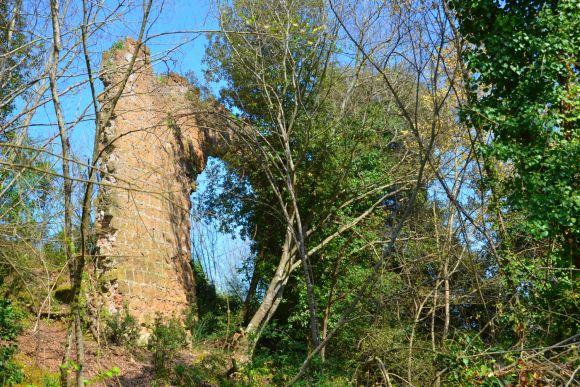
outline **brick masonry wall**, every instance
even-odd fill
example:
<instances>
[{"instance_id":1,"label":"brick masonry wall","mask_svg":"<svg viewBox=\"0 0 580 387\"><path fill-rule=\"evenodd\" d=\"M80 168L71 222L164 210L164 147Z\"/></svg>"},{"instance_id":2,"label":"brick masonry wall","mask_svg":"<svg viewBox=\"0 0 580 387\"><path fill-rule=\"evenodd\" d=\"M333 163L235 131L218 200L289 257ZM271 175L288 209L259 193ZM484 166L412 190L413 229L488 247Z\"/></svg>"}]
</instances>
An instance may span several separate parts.
<instances>
[{"instance_id":1,"label":"brick masonry wall","mask_svg":"<svg viewBox=\"0 0 580 387\"><path fill-rule=\"evenodd\" d=\"M217 154L225 147L222 134L199 124L199 107L196 112L196 92L185 79L175 74L159 77L152 72L148 49L143 46L139 52L133 71L114 110L114 114L109 126L101 130L100 146L102 153L99 191L96 206L97 255L94 263L95 275L102 296L96 307L115 313L125 306L143 324L151 323L156 313L181 315L186 306L195 303L195 281L189 262L191 258L190 223L190 195L195 187L195 177L204 168L208 155ZM101 78L106 87L105 92L100 96L103 112L110 108L136 47L136 41L128 39L103 55Z\"/></svg>"}]
</instances>

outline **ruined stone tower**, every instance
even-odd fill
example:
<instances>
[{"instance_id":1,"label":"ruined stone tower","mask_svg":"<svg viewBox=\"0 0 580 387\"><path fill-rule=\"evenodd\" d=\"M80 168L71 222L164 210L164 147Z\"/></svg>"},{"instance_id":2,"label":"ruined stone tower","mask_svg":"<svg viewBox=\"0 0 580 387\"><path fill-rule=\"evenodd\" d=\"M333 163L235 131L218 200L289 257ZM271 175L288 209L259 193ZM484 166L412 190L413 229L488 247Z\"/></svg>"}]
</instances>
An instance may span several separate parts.
<instances>
[{"instance_id":1,"label":"ruined stone tower","mask_svg":"<svg viewBox=\"0 0 580 387\"><path fill-rule=\"evenodd\" d=\"M190 304L195 303L195 280L189 263L191 258L190 223L190 194L194 190L196 175L204 168L208 155L219 155L226 146L222 134L202 122L196 90L183 78L177 75L155 76L152 69L148 50L144 45L139 51L133 70L115 107L110 124L101 131L100 148L102 153L99 191L97 201L97 257L94 264L98 284L103 295L99 307L113 314L125 307L142 323L150 322L156 313L179 315ZM106 88L101 96L102 112L106 113L119 90L136 47L136 41L127 39L103 55L101 78Z\"/></svg>"}]
</instances>

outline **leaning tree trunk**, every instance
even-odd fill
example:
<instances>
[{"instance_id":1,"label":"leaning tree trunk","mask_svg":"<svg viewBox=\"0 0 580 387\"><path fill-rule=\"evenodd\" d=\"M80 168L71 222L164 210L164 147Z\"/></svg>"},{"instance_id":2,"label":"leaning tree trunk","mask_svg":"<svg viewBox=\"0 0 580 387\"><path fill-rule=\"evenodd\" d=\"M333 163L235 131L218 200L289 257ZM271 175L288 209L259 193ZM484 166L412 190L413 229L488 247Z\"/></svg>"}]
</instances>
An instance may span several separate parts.
<instances>
[{"instance_id":1,"label":"leaning tree trunk","mask_svg":"<svg viewBox=\"0 0 580 387\"><path fill-rule=\"evenodd\" d=\"M250 320L246 327L241 332L234 336L234 349L233 353L234 369L239 365L247 364L251 359L254 348L263 330L277 309L283 296L283 292L292 271L292 256L291 252L292 242L292 234L290 228L286 234L280 260L275 273L272 279L264 297L259 307Z\"/></svg>"}]
</instances>

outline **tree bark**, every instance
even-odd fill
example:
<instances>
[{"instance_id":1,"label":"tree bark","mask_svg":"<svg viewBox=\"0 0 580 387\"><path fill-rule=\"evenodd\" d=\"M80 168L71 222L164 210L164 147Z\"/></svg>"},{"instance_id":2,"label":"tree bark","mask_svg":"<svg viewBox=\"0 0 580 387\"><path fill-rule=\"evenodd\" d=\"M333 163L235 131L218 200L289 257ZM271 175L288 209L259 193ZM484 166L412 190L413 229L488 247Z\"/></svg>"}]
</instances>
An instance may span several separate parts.
<instances>
[{"instance_id":1,"label":"tree bark","mask_svg":"<svg viewBox=\"0 0 580 387\"><path fill-rule=\"evenodd\" d=\"M256 293L257 286L259 282L260 276L258 266L262 259L262 255L260 253L256 258L254 265L254 271L253 271L248 290L241 312L242 320L243 324L249 323L251 305Z\"/></svg>"},{"instance_id":2,"label":"tree bark","mask_svg":"<svg viewBox=\"0 0 580 387\"><path fill-rule=\"evenodd\" d=\"M72 231L72 181L70 178L70 163L69 161L70 145L65 126L57 85L57 75L60 58L61 43L59 13L59 5L58 0L51 0L50 5L51 19L53 34L53 45L51 57L51 65L49 69L49 80L52 100L58 127L61 144L62 167L64 206L64 221L63 234L65 255L70 274L71 288L73 292L76 286L75 279L76 268L74 254L74 245ZM63 359L63 365L61 368L61 380L67 387L69 383L69 373L71 346L71 340L67 340L67 347ZM83 378L83 364L77 364L77 385L82 386L84 384L78 384ZM72 332L76 332L77 319L73 317L69 326L69 336L72 337ZM82 335L74 334L74 340L75 348L79 348L79 342L83 341ZM75 310L77 306L74 301L71 304L71 315L76 316ZM78 358L78 351L77 354L77 361L82 360Z\"/></svg>"},{"instance_id":3,"label":"tree bark","mask_svg":"<svg viewBox=\"0 0 580 387\"><path fill-rule=\"evenodd\" d=\"M282 298L284 289L291 273L292 261L291 249L292 243L292 239L291 230L287 230L280 260L275 273L266 292L265 296L258 309L254 314L244 330L241 333L234 344L234 351L233 358L237 365L241 365L246 364L250 360L256 344L263 330L275 312Z\"/></svg>"}]
</instances>

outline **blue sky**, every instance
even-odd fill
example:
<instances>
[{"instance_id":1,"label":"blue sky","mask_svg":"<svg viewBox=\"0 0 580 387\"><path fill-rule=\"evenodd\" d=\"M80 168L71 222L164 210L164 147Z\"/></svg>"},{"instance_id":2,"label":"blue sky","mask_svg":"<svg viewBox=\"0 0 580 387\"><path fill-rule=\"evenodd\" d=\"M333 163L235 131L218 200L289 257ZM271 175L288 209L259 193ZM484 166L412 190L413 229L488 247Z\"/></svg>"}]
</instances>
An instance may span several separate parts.
<instances>
[{"instance_id":1,"label":"blue sky","mask_svg":"<svg viewBox=\"0 0 580 387\"><path fill-rule=\"evenodd\" d=\"M196 74L199 80L203 80L203 69L202 62L207 41L206 37L202 34L169 34L150 39L147 43L154 61L154 70L158 73L164 73L170 71L182 74L192 71ZM218 28L214 11L213 14L209 1L203 0L194 1L180 0L168 0L161 9L154 7L150 19L155 21L149 25L147 36L151 36L174 31L197 30L214 30ZM113 24L106 30L88 41L95 72L100 65L102 52L108 50L115 42L128 36L137 38L141 14L141 8L138 7L122 16L120 21ZM72 146L77 156L82 160L86 160L91 153L94 128L92 122L76 124L72 134ZM69 122L74 120L91 101L88 87L81 87L78 93L70 94L61 97L65 120ZM48 106L44 111L37 115L34 121L38 123L55 122L52 106ZM34 134L44 137L48 131L41 126ZM102 91L102 84L98 80L97 85L97 92ZM64 89L68 84L60 83L60 90ZM79 63L77 72L84 70ZM75 21L70 19L69 24L74 25ZM117 2L111 0L111 5Z\"/></svg>"},{"instance_id":2,"label":"blue sky","mask_svg":"<svg viewBox=\"0 0 580 387\"><path fill-rule=\"evenodd\" d=\"M147 41L153 60L164 58L155 62L155 72L160 73L171 71L183 74L193 71L199 80L203 80L203 59L207 38L202 34L174 34L170 33ZM147 36L151 37L160 34L177 31L217 30L216 10L209 0L190 1L186 0L167 0L160 8L160 2L156 1L151 17L154 22L149 25ZM200 222L195 224L193 231L212 235L212 255L218 260L212 268L206 267L208 272L213 271L209 276L220 286L224 285L225 277L230 274L240 251L247 254L248 245L229 236L221 234L215 229ZM137 5L134 9L120 16L118 20L91 38L89 42L94 69L98 69L102 52L108 50L115 42L128 36L137 38L141 13L141 8ZM71 143L74 154L81 162L86 163L91 153L94 134L94 122L89 120L74 125L71 130ZM91 102L89 90L86 86L78 89L77 93L68 93L61 98L66 122L73 122ZM52 104L48 104L38 112L32 123L36 125L30 134L38 139L49 138L56 133L55 121ZM74 63L73 72L80 74L75 78L63 81L59 86L60 90L86 76L82 74L84 66L79 55L78 63ZM67 16L66 23L73 30L81 23L77 12L71 11L71 18ZM206 186L203 173L198 180L198 194L202 194ZM431 189L434 196L441 197L440 188L434 185ZM105 0L105 4L112 7L116 4L117 0ZM58 141L54 141L53 151L58 152ZM215 92L219 88L215 85L208 85ZM97 82L98 92L102 91L102 84ZM72 7L78 7L81 2L72 2ZM47 10L41 8L40 13L46 15Z\"/></svg>"},{"instance_id":3,"label":"blue sky","mask_svg":"<svg viewBox=\"0 0 580 387\"><path fill-rule=\"evenodd\" d=\"M249 247L247 243L233 236L219 232L216 224L207 224L202 221L194 221L192 225L192 243L198 243L201 235L205 241L205 249L199 246L194 250L210 252L202 262L208 279L213 282L221 290L226 290L227 284L235 274L236 268L241 258L249 253ZM205 35L201 35L191 42L191 35L165 35L149 43L152 56L164 55L166 51L186 43L170 55L171 62L158 62L155 67L155 71L159 73L173 71L182 74L193 71L201 82L204 78L202 62L207 42ZM168 31L185 30L217 30L218 26L215 16L215 9L211 9L209 1L197 1L178 0L168 3L150 33L151 35ZM206 177L203 172L197 179L198 190L193 196L202 196L206 187ZM209 85L214 92L219 88L215 85ZM209 161L215 163L220 161L215 159Z\"/></svg>"},{"instance_id":4,"label":"blue sky","mask_svg":"<svg viewBox=\"0 0 580 387\"><path fill-rule=\"evenodd\" d=\"M206 35L178 33L160 36L146 41L150 50L155 72L164 73L170 71L184 74L193 71L201 82L204 78L202 62L207 42ZM159 2L155 0L146 36L150 37L168 32L179 31L218 30L215 10L207 0L190 1L186 0L167 0L161 7ZM249 247L247 243L228 235L220 233L214 225L208 225L203 222L194 222L192 229L194 241L199 241L194 235L202 235L207 238L207 246L211 251L212 262L206 260L204 267L209 277L222 291L235 272L235 267L243 256L248 254ZM120 11L118 20L110 24L96 35L89 38L89 47L93 71L97 71L100 65L102 52L107 50L118 41L128 36L137 38L140 25L141 11L138 0L135 7L129 11L125 9ZM70 132L72 153L80 162L86 163L92 152L94 133L94 121L88 120L71 125ZM71 92L61 95L61 101L65 122L74 122L91 104L91 95L87 84ZM39 110L33 118L30 135L42 143L57 133L56 122L53 105L49 103ZM74 36L73 39L78 39L78 31L74 31L80 24L80 9L80 2L73 2L65 20L63 28L63 42L66 48L67 43L66 36ZM86 78L84 63L80 54L79 59L74 61L68 74L78 74L73 78L59 80L59 90L63 90L78 81ZM202 173L198 178L198 192L193 195L202 195L206 185L206 176ZM53 151L59 152L60 144L57 137L50 146ZM108 8L117 5L116 0L105 1ZM47 19L48 9L41 9L37 11ZM97 94L102 91L103 85L97 80ZM211 90L217 93L219 86L209 85ZM61 170L59 162L55 159L55 169ZM18 107L22 107L21 100Z\"/></svg>"},{"instance_id":5,"label":"blue sky","mask_svg":"<svg viewBox=\"0 0 580 387\"><path fill-rule=\"evenodd\" d=\"M171 34L152 39L147 42L153 59L163 57L164 60L155 62L155 71L161 73L172 71L183 74L192 71L203 81L202 61L207 40L203 34L194 39L192 34ZM162 33L181 30L217 30L215 14L211 9L209 0L167 0L160 9L156 0L150 19L154 21L148 27L147 35L152 36ZM102 52L107 50L116 42L128 36L137 38L141 13L141 7L137 5L131 9L123 8L119 13L118 20L111 22L96 34L90 37L88 42L93 71L97 72L100 66ZM73 122L91 103L89 87L84 85L61 96L61 103L66 122ZM66 15L62 28L64 50L61 56L62 62L67 62L64 52L71 44L79 41L78 27L81 23L80 2L72 2ZM37 139L50 138L56 131L54 109L50 103L37 111L33 119L30 134ZM85 161L90 153L94 129L92 122L80 122L72 128L72 146L76 156ZM57 86L61 92L74 83L86 79L85 68L82 55L77 55L66 75L74 74L72 78L60 78ZM49 14L48 8L34 8L26 11L36 13L38 20L35 32L38 36L50 36L52 32L48 26ZM47 60L51 48L52 40L46 39L44 51L37 54L42 57L42 61ZM105 1L105 7L112 8L117 4L117 0ZM98 93L102 91L102 84L97 80L96 85ZM23 107L24 101L17 101L17 111ZM35 7L25 2L25 7Z\"/></svg>"}]
</instances>

